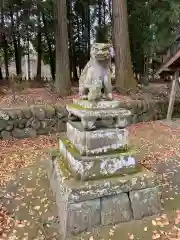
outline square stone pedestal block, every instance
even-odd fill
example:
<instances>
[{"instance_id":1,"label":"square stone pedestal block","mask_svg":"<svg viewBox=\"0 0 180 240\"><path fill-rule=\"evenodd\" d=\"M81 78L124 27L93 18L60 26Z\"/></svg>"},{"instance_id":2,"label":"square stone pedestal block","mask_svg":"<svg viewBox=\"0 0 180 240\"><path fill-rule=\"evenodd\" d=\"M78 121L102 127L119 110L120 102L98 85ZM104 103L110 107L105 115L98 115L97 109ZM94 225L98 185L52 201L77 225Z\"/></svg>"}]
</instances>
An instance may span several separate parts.
<instances>
[{"instance_id":1,"label":"square stone pedestal block","mask_svg":"<svg viewBox=\"0 0 180 240\"><path fill-rule=\"evenodd\" d=\"M68 122L67 125L67 136L71 143L77 148L81 155L94 155L100 153L106 153L107 151L121 149L127 149L128 143L128 130L126 129L120 129L114 128L108 129L104 128L91 131L84 131L81 122Z\"/></svg>"},{"instance_id":2,"label":"square stone pedestal block","mask_svg":"<svg viewBox=\"0 0 180 240\"><path fill-rule=\"evenodd\" d=\"M130 201L127 193L122 193L115 196L105 197L101 199L101 217L102 225L111 225L112 223L116 223L125 222L129 221L133 219L133 214L131 208Z\"/></svg>"},{"instance_id":3,"label":"square stone pedestal block","mask_svg":"<svg viewBox=\"0 0 180 240\"><path fill-rule=\"evenodd\" d=\"M74 180L71 174L67 169L62 157L53 157L48 158L46 162L47 166L47 171L51 187L57 203L59 219L59 231L62 240L71 239L72 236L83 231L87 231L93 227L104 225L112 225L138 218L160 212L161 207L160 196L158 192L157 181L155 174L143 168L138 173L121 177L116 177L98 180L94 180L86 182Z\"/></svg>"},{"instance_id":4,"label":"square stone pedestal block","mask_svg":"<svg viewBox=\"0 0 180 240\"><path fill-rule=\"evenodd\" d=\"M159 213L159 203L160 205L158 189L155 187L153 188L149 188L137 191L134 191L130 192L130 199L132 203L132 207L134 216L134 219L141 219L144 217L154 215Z\"/></svg>"},{"instance_id":5,"label":"square stone pedestal block","mask_svg":"<svg viewBox=\"0 0 180 240\"><path fill-rule=\"evenodd\" d=\"M99 179L103 177L117 176L121 175L130 174L134 173L138 171L138 165L135 156L135 152L131 151L126 151L128 152L123 153L119 151L112 153L101 154L98 156L81 156L77 149L74 147L65 134L61 134L59 142L59 150L67 164L69 169L75 178L81 180Z\"/></svg>"}]
</instances>

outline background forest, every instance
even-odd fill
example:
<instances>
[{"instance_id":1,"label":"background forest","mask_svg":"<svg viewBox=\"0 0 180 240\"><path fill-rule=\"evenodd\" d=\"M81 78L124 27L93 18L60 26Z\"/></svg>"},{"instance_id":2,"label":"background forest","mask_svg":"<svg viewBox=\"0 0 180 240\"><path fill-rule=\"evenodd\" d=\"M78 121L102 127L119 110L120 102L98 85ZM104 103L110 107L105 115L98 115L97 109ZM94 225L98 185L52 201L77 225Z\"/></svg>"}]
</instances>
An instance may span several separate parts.
<instances>
[{"instance_id":1,"label":"background forest","mask_svg":"<svg viewBox=\"0 0 180 240\"><path fill-rule=\"evenodd\" d=\"M56 21L58 22L56 11L56 0L1 0L0 47L0 78L8 78L10 74L8 67L10 62L15 62L17 76L22 74L21 58L27 55L28 63L30 61L31 43L37 53L37 80L41 78L41 59L45 64L49 64L52 78L55 81L56 65L56 49L55 44L58 40L55 31ZM180 5L178 0L135 0L127 0L129 32L130 44L133 69L136 78L140 81L145 78L148 79L153 69L158 67L158 54L163 52L174 40L174 36L179 25L180 15ZM116 17L112 10L112 0L66 0L67 17L68 43L71 78L72 82L76 82L79 74L87 62L90 56L90 46L93 41L103 42L108 41L113 41L119 36L116 36L117 31L112 31ZM2 76L1 68L5 68L5 76ZM30 63L28 65L28 73L30 77ZM113 0L114 4L120 0ZM57 54L61 55L61 51Z\"/></svg>"}]
</instances>

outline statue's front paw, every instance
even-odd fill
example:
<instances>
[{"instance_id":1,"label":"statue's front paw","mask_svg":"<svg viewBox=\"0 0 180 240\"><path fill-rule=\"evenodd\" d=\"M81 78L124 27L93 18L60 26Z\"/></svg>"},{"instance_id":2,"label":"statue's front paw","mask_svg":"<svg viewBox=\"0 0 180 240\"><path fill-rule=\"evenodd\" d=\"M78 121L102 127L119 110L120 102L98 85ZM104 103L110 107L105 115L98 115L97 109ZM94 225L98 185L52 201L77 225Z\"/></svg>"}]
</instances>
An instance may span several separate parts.
<instances>
[{"instance_id":1,"label":"statue's front paw","mask_svg":"<svg viewBox=\"0 0 180 240\"><path fill-rule=\"evenodd\" d=\"M86 95L82 95L81 98L83 100L87 100L88 98L88 96Z\"/></svg>"},{"instance_id":2,"label":"statue's front paw","mask_svg":"<svg viewBox=\"0 0 180 240\"><path fill-rule=\"evenodd\" d=\"M112 92L111 94L110 92L107 96L108 100L112 100L113 98Z\"/></svg>"},{"instance_id":3,"label":"statue's front paw","mask_svg":"<svg viewBox=\"0 0 180 240\"><path fill-rule=\"evenodd\" d=\"M92 130L96 129L95 121L91 120L93 121L82 119L81 120L82 125L85 131L86 130Z\"/></svg>"}]
</instances>

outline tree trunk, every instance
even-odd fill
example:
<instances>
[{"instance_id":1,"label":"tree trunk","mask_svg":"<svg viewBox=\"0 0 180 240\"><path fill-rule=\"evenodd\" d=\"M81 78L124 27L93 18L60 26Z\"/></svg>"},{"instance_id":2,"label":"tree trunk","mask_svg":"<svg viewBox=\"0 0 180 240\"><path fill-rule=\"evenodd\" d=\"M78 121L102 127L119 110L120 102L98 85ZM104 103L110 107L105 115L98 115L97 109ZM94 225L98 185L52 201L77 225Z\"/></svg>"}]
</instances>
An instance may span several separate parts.
<instances>
[{"instance_id":1,"label":"tree trunk","mask_svg":"<svg viewBox=\"0 0 180 240\"><path fill-rule=\"evenodd\" d=\"M41 64L42 56L41 41L41 31L39 31L38 34L37 39L38 37L38 41L37 52L38 53L37 60L37 69L36 80L39 81L41 80Z\"/></svg>"},{"instance_id":2,"label":"tree trunk","mask_svg":"<svg viewBox=\"0 0 180 240\"><path fill-rule=\"evenodd\" d=\"M3 77L1 65L0 67L0 80L3 80Z\"/></svg>"},{"instance_id":3,"label":"tree trunk","mask_svg":"<svg viewBox=\"0 0 180 240\"><path fill-rule=\"evenodd\" d=\"M68 42L68 38L67 17L67 11L66 0L56 0L56 17L55 15L56 23L56 75L55 86L56 90L60 96L67 96L70 92L70 84L71 86L70 77L69 61Z\"/></svg>"},{"instance_id":4,"label":"tree trunk","mask_svg":"<svg viewBox=\"0 0 180 240\"><path fill-rule=\"evenodd\" d=\"M15 30L13 14L12 6L10 6L10 16L11 20L12 32L12 37L14 49L15 55L16 72L17 75L20 75L21 73L20 65L19 60L18 44L17 42Z\"/></svg>"},{"instance_id":5,"label":"tree trunk","mask_svg":"<svg viewBox=\"0 0 180 240\"><path fill-rule=\"evenodd\" d=\"M21 38L19 32L20 21L19 18L19 12L17 11L16 13L17 17L17 21L16 25L17 29L16 32L17 42L18 50L17 48L18 52L18 57L19 61L18 59L19 63L19 75L22 76L22 71L21 56Z\"/></svg>"},{"instance_id":6,"label":"tree trunk","mask_svg":"<svg viewBox=\"0 0 180 240\"><path fill-rule=\"evenodd\" d=\"M4 59L5 75L6 79L10 78L9 77L9 73L8 62L8 45L6 37L6 34L4 30L4 13L3 4L1 7L1 22L3 33L2 32L3 36L3 41L2 46L3 44Z\"/></svg>"},{"instance_id":7,"label":"tree trunk","mask_svg":"<svg viewBox=\"0 0 180 240\"><path fill-rule=\"evenodd\" d=\"M55 64L54 60L53 51L50 40L48 33L48 29L44 13L42 13L42 17L45 30L45 35L48 47L49 52L50 64L51 73L53 81L55 80Z\"/></svg>"},{"instance_id":8,"label":"tree trunk","mask_svg":"<svg viewBox=\"0 0 180 240\"><path fill-rule=\"evenodd\" d=\"M41 31L41 22L40 11L39 6L37 6L38 8L38 27L37 42L37 55L38 53L37 60L37 68L36 81L40 81L41 79L41 65L42 55L41 38L42 38Z\"/></svg>"},{"instance_id":9,"label":"tree trunk","mask_svg":"<svg viewBox=\"0 0 180 240\"><path fill-rule=\"evenodd\" d=\"M30 62L30 48L29 44L30 46L29 37L29 31L27 34L27 58L28 64L27 62L28 70L28 79L26 80L30 80L31 76Z\"/></svg>"},{"instance_id":10,"label":"tree trunk","mask_svg":"<svg viewBox=\"0 0 180 240\"><path fill-rule=\"evenodd\" d=\"M87 19L88 23L87 21L88 35L88 51L87 49L88 55L87 54L88 60L90 59L90 55L91 41L91 33L90 35L91 29L91 22L90 7L90 1L88 1L88 8Z\"/></svg>"},{"instance_id":11,"label":"tree trunk","mask_svg":"<svg viewBox=\"0 0 180 240\"><path fill-rule=\"evenodd\" d=\"M73 70L74 66L74 43L73 38L74 34L73 29L72 23L73 25L72 10L72 1L70 0L68 0L67 3L68 25L68 31L69 47L69 57L70 61L69 63L70 71L70 75L71 81L73 80L74 76ZM73 76L72 78L72 74L73 72Z\"/></svg>"},{"instance_id":12,"label":"tree trunk","mask_svg":"<svg viewBox=\"0 0 180 240\"><path fill-rule=\"evenodd\" d=\"M102 0L98 0L98 25L100 28L102 21L102 16L101 15L103 14L101 14Z\"/></svg>"},{"instance_id":13,"label":"tree trunk","mask_svg":"<svg viewBox=\"0 0 180 240\"><path fill-rule=\"evenodd\" d=\"M106 25L106 2L107 1L103 0L103 24Z\"/></svg>"},{"instance_id":14,"label":"tree trunk","mask_svg":"<svg viewBox=\"0 0 180 240\"><path fill-rule=\"evenodd\" d=\"M112 22L112 0L108 0L109 10L109 15Z\"/></svg>"},{"instance_id":15,"label":"tree trunk","mask_svg":"<svg viewBox=\"0 0 180 240\"><path fill-rule=\"evenodd\" d=\"M136 82L133 73L131 56L129 39L128 22L127 4L126 0L112 0L113 20L113 30L114 40L115 54L115 58L116 86L118 90L123 90L127 91L131 89L133 93L134 92L136 91Z\"/></svg>"},{"instance_id":16,"label":"tree trunk","mask_svg":"<svg viewBox=\"0 0 180 240\"><path fill-rule=\"evenodd\" d=\"M77 52L80 52L81 48L80 46L81 40L80 36L81 32L80 34L81 31L80 26L79 16L77 14L76 18L77 28L77 40L78 38L77 45ZM79 55L78 58L77 64L79 68L79 76L81 73L81 68L82 70L81 65L81 60Z\"/></svg>"}]
</instances>

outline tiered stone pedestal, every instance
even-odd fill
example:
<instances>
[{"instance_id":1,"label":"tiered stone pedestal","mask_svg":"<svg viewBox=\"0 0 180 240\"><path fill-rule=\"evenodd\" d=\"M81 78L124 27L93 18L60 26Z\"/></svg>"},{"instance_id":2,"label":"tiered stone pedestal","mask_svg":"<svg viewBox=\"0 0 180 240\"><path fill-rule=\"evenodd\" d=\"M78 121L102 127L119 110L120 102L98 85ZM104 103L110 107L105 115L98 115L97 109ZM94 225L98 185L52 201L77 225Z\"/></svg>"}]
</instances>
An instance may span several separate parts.
<instances>
[{"instance_id":1,"label":"tiered stone pedestal","mask_svg":"<svg viewBox=\"0 0 180 240\"><path fill-rule=\"evenodd\" d=\"M62 235L62 239L67 239L71 234L75 234L86 230L94 226L114 224L150 216L159 212L161 207L159 194L155 175L138 165L136 160L134 151L128 147L128 132L126 128L130 114L128 110L119 108L119 101L101 101L93 103L81 100L74 100L73 104L66 106L72 121L67 122L67 133L61 134L59 141L59 154L48 161L47 170L53 192L56 198L56 202L58 207L58 214L60 219L59 230Z\"/></svg>"},{"instance_id":2,"label":"tiered stone pedestal","mask_svg":"<svg viewBox=\"0 0 180 240\"><path fill-rule=\"evenodd\" d=\"M68 163L61 157L56 157L47 162L47 168L48 176L50 180L50 184L57 203L59 220L59 231L62 236L62 239L71 239L71 235L73 235L92 228L93 227L103 225L110 225L130 221L134 219L139 219L159 213L161 208L160 197L157 185L157 179L155 174L142 167L139 167L139 171L133 174L119 177L106 178L98 180L82 181L75 180L66 167Z\"/></svg>"},{"instance_id":3,"label":"tiered stone pedestal","mask_svg":"<svg viewBox=\"0 0 180 240\"><path fill-rule=\"evenodd\" d=\"M81 156L77 149L73 147L71 143L65 134L62 134L59 143L59 148L63 158L66 159L68 167L75 179L80 180L84 180L99 179L103 177L117 176L132 173L137 172L137 164L134 156L134 152L127 152L122 153L118 151L110 152L105 155L101 154L97 156Z\"/></svg>"}]
</instances>

